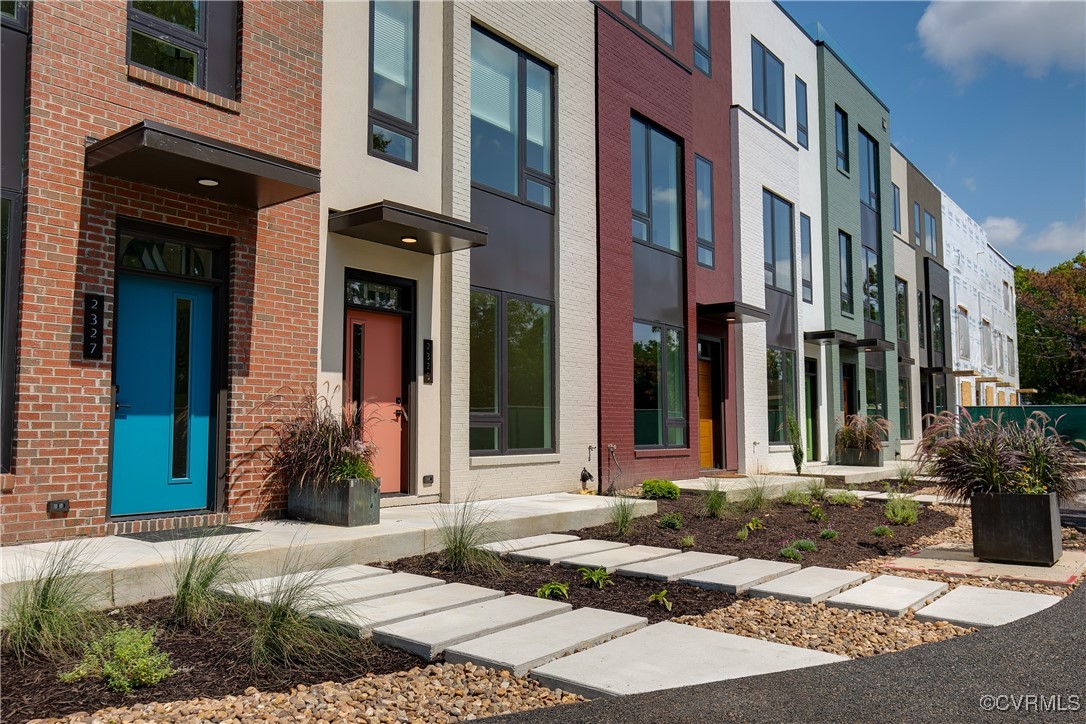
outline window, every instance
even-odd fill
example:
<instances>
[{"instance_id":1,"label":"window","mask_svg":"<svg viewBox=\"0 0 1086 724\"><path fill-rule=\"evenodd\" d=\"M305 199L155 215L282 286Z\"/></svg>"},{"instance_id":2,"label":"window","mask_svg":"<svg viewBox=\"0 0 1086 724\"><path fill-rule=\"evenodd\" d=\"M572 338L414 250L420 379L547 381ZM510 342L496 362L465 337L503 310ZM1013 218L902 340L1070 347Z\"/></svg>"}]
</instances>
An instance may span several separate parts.
<instances>
[{"instance_id":1,"label":"window","mask_svg":"<svg viewBox=\"0 0 1086 724\"><path fill-rule=\"evenodd\" d=\"M878 145L862 128L859 132L859 150L860 172L859 187L860 201L875 211L880 212L879 201L880 197L879 188L879 168Z\"/></svg>"},{"instance_id":2,"label":"window","mask_svg":"<svg viewBox=\"0 0 1086 724\"><path fill-rule=\"evenodd\" d=\"M752 37L752 60L753 106L754 111L783 131L785 131L784 64L758 41Z\"/></svg>"},{"instance_id":3,"label":"window","mask_svg":"<svg viewBox=\"0 0 1086 724\"><path fill-rule=\"evenodd\" d=\"M407 165L413 168L417 167L417 151L418 129L417 121L418 3L412 0L376 0L371 3L370 22L370 83L369 152L373 155Z\"/></svg>"},{"instance_id":4,"label":"window","mask_svg":"<svg viewBox=\"0 0 1086 724\"><path fill-rule=\"evenodd\" d=\"M634 442L637 447L686 447L684 335L682 329L656 324L635 321L633 325L634 385Z\"/></svg>"},{"instance_id":5,"label":"window","mask_svg":"<svg viewBox=\"0 0 1086 724\"><path fill-rule=\"evenodd\" d=\"M808 107L807 86L805 82L797 76L796 79L796 103L797 125L797 141L803 148L809 148L808 127Z\"/></svg>"},{"instance_id":6,"label":"window","mask_svg":"<svg viewBox=\"0 0 1086 724\"><path fill-rule=\"evenodd\" d=\"M1010 289L1008 281L1003 281L1002 284L1003 302L1003 306L1006 311L1010 311Z\"/></svg>"},{"instance_id":7,"label":"window","mask_svg":"<svg viewBox=\"0 0 1086 724\"><path fill-rule=\"evenodd\" d=\"M549 451L554 449L553 430L553 312L551 304L500 292L473 289L471 293L470 372L469 406L470 414L469 442L472 454L491 454L507 452Z\"/></svg>"},{"instance_id":8,"label":"window","mask_svg":"<svg viewBox=\"0 0 1086 724\"><path fill-rule=\"evenodd\" d=\"M932 321L933 351L938 354L945 354L944 325L944 308L942 299L932 296Z\"/></svg>"},{"instance_id":9,"label":"window","mask_svg":"<svg viewBox=\"0 0 1086 724\"><path fill-rule=\"evenodd\" d=\"M694 64L701 71L707 75L711 75L710 28L709 14L710 10L710 0L694 0L693 9L694 31L693 35L694 45Z\"/></svg>"},{"instance_id":10,"label":"window","mask_svg":"<svg viewBox=\"0 0 1086 724\"><path fill-rule=\"evenodd\" d=\"M235 2L209 2L198 0L183 2L163 2L155 0L133 0L128 4L127 55L129 62L183 81L223 96L233 98L235 94L237 51L237 19Z\"/></svg>"},{"instance_id":11,"label":"window","mask_svg":"<svg viewBox=\"0 0 1086 724\"><path fill-rule=\"evenodd\" d=\"M901 440L907 440L912 438L911 414L910 409L911 398L910 395L910 380L908 376L899 376L899 428Z\"/></svg>"},{"instance_id":12,"label":"window","mask_svg":"<svg viewBox=\"0 0 1086 724\"><path fill-rule=\"evenodd\" d=\"M1008 336L1006 339L1006 347L1007 369L1010 374L1016 374L1016 350L1014 342L1014 339Z\"/></svg>"},{"instance_id":13,"label":"window","mask_svg":"<svg viewBox=\"0 0 1086 724\"><path fill-rule=\"evenodd\" d=\"M924 296L923 292L918 290L917 295L918 340L919 348L924 348L926 344L925 313L924 306Z\"/></svg>"},{"instance_id":14,"label":"window","mask_svg":"<svg viewBox=\"0 0 1086 724\"><path fill-rule=\"evenodd\" d=\"M763 230L764 252L765 282L768 286L790 294L794 291L792 276L792 243L793 238L792 217L792 205L768 191L763 190Z\"/></svg>"},{"instance_id":15,"label":"window","mask_svg":"<svg viewBox=\"0 0 1086 724\"><path fill-rule=\"evenodd\" d=\"M770 444L787 444L787 418L795 416L795 393L794 352L770 348L767 351L767 383L769 439Z\"/></svg>"},{"instance_id":16,"label":"window","mask_svg":"<svg viewBox=\"0 0 1086 724\"><path fill-rule=\"evenodd\" d=\"M472 115L471 156L472 182L513 196L523 201L547 208L551 208L554 183L552 164L553 97L551 69L473 26L472 33L471 96Z\"/></svg>"},{"instance_id":17,"label":"window","mask_svg":"<svg viewBox=\"0 0 1086 724\"><path fill-rule=\"evenodd\" d=\"M800 214L801 267L802 285L802 297L804 302L813 303L813 279L811 237L811 220L806 214Z\"/></svg>"},{"instance_id":18,"label":"window","mask_svg":"<svg viewBox=\"0 0 1086 724\"><path fill-rule=\"evenodd\" d=\"M902 341L908 341L908 321L907 317L908 303L908 286L906 281L899 278L895 278L896 292L897 334L898 339Z\"/></svg>"},{"instance_id":19,"label":"window","mask_svg":"<svg viewBox=\"0 0 1086 724\"><path fill-rule=\"evenodd\" d=\"M956 334L958 342L958 350L959 356L963 359L969 359L970 355L969 321L968 310L963 307L959 306L957 309L956 330Z\"/></svg>"},{"instance_id":20,"label":"window","mask_svg":"<svg viewBox=\"0 0 1086 724\"><path fill-rule=\"evenodd\" d=\"M863 295L864 319L876 324L882 324L880 283L881 273L880 257L877 252L866 246L862 246L864 270Z\"/></svg>"},{"instance_id":21,"label":"window","mask_svg":"<svg viewBox=\"0 0 1086 724\"><path fill-rule=\"evenodd\" d=\"M710 268L714 266L713 206L713 195L712 164L699 156L695 156L696 178L697 212L696 222L697 232L697 263Z\"/></svg>"},{"instance_id":22,"label":"window","mask_svg":"<svg viewBox=\"0 0 1086 724\"><path fill-rule=\"evenodd\" d=\"M0 283L0 472L11 472L14 414L14 404L16 352L16 336L18 287L22 254L21 247L21 197L4 191L0 204Z\"/></svg>"},{"instance_id":23,"label":"window","mask_svg":"<svg viewBox=\"0 0 1086 724\"><path fill-rule=\"evenodd\" d=\"M26 31L29 3L27 0L3 0L0 3L0 15L6 21L10 22L22 30Z\"/></svg>"},{"instance_id":24,"label":"window","mask_svg":"<svg viewBox=\"0 0 1086 724\"><path fill-rule=\"evenodd\" d=\"M919 203L914 202L913 207L913 229L914 243L917 247L921 246L922 240L921 212Z\"/></svg>"},{"instance_id":25,"label":"window","mask_svg":"<svg viewBox=\"0 0 1086 724\"><path fill-rule=\"evenodd\" d=\"M621 5L622 11L634 19L643 27L658 37L670 46L673 42L672 0L622 0Z\"/></svg>"},{"instance_id":26,"label":"window","mask_svg":"<svg viewBox=\"0 0 1086 724\"><path fill-rule=\"evenodd\" d=\"M982 320L982 347L983 361L984 365L991 367L993 363L992 332L991 323L987 320Z\"/></svg>"},{"instance_id":27,"label":"window","mask_svg":"<svg viewBox=\"0 0 1086 724\"><path fill-rule=\"evenodd\" d=\"M836 143L837 169L846 173L849 173L849 149L848 126L848 115L841 109L835 106Z\"/></svg>"},{"instance_id":28,"label":"window","mask_svg":"<svg viewBox=\"0 0 1086 724\"><path fill-rule=\"evenodd\" d=\"M866 366L865 370L866 392L866 413L868 417L886 417L886 400L885 377L882 369Z\"/></svg>"},{"instance_id":29,"label":"window","mask_svg":"<svg viewBox=\"0 0 1086 724\"><path fill-rule=\"evenodd\" d=\"M900 188L895 184L892 185L893 203L893 231L900 233L902 231L901 222L900 197Z\"/></svg>"},{"instance_id":30,"label":"window","mask_svg":"<svg viewBox=\"0 0 1086 724\"><path fill-rule=\"evenodd\" d=\"M924 212L925 230L925 248L927 252L933 255L938 255L937 225L935 217L926 211Z\"/></svg>"},{"instance_id":31,"label":"window","mask_svg":"<svg viewBox=\"0 0 1086 724\"><path fill-rule=\"evenodd\" d=\"M633 222L632 227L634 239L678 253L682 250L681 237L679 176L680 153L677 141L656 128L636 118L631 118L631 182Z\"/></svg>"},{"instance_id":32,"label":"window","mask_svg":"<svg viewBox=\"0 0 1086 724\"><path fill-rule=\"evenodd\" d=\"M839 263L841 312L852 316L854 310L852 288L853 263L852 258L852 240L850 236L842 231L839 231Z\"/></svg>"}]
</instances>

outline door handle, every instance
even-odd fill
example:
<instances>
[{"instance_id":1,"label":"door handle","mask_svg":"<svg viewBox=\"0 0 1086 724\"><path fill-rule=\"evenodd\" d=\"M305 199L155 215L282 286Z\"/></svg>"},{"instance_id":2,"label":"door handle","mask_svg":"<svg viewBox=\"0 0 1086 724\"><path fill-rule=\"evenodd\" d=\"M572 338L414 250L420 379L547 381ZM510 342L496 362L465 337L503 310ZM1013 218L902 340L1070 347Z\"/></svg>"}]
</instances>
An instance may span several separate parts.
<instances>
[{"instance_id":1,"label":"door handle","mask_svg":"<svg viewBox=\"0 0 1086 724\"><path fill-rule=\"evenodd\" d=\"M123 408L130 408L133 406L129 404L122 404L118 402L119 403L115 403L115 410L119 410Z\"/></svg>"}]
</instances>

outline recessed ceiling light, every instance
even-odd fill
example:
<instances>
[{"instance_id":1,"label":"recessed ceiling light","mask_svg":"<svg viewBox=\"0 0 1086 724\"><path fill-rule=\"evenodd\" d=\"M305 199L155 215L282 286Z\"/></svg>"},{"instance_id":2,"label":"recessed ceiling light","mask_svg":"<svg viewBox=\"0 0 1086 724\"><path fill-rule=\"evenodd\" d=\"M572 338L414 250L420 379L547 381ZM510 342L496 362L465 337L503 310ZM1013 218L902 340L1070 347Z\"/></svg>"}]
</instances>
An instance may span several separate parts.
<instances>
[{"instance_id":1,"label":"recessed ceiling light","mask_svg":"<svg viewBox=\"0 0 1086 724\"><path fill-rule=\"evenodd\" d=\"M401 242L407 244L412 244L417 243L417 238L412 236L401 236Z\"/></svg>"},{"instance_id":2,"label":"recessed ceiling light","mask_svg":"<svg viewBox=\"0 0 1086 724\"><path fill-rule=\"evenodd\" d=\"M219 185L219 181L215 179L211 178L198 178L197 181L199 185L210 187L215 187Z\"/></svg>"}]
</instances>

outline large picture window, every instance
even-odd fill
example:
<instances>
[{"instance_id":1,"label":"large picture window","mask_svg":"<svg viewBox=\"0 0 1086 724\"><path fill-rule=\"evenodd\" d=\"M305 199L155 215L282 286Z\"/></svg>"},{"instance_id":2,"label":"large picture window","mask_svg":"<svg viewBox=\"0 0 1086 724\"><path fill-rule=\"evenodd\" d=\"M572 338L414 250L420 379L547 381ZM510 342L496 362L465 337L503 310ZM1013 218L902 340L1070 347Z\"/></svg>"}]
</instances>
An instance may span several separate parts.
<instances>
[{"instance_id":1,"label":"large picture window","mask_svg":"<svg viewBox=\"0 0 1086 724\"><path fill-rule=\"evenodd\" d=\"M757 40L752 37L753 110L782 131L786 130L785 107L784 64Z\"/></svg>"},{"instance_id":2,"label":"large picture window","mask_svg":"<svg viewBox=\"0 0 1086 724\"><path fill-rule=\"evenodd\" d=\"M839 265L840 287L840 306L841 312L850 315L854 314L853 291L852 237L843 231L839 231Z\"/></svg>"},{"instance_id":3,"label":"large picture window","mask_svg":"<svg viewBox=\"0 0 1086 724\"><path fill-rule=\"evenodd\" d=\"M787 444L787 420L789 416L796 417L794 359L794 352L786 350L770 348L767 351L767 381L769 440L771 444Z\"/></svg>"},{"instance_id":4,"label":"large picture window","mask_svg":"<svg viewBox=\"0 0 1086 724\"><path fill-rule=\"evenodd\" d=\"M470 448L472 454L544 452L554 450L553 308L550 303L482 289L473 289L471 293L470 372L469 408L470 412Z\"/></svg>"},{"instance_id":5,"label":"large picture window","mask_svg":"<svg viewBox=\"0 0 1086 724\"><path fill-rule=\"evenodd\" d=\"M191 0L172 2L157 0L133 0L128 4L127 53L129 62L230 98L235 97L237 50L237 4L231 1Z\"/></svg>"},{"instance_id":6,"label":"large picture window","mask_svg":"<svg viewBox=\"0 0 1086 724\"><path fill-rule=\"evenodd\" d=\"M640 25L669 45L673 45L673 5L672 0L622 0L621 8L623 12L632 18Z\"/></svg>"},{"instance_id":7,"label":"large picture window","mask_svg":"<svg viewBox=\"0 0 1086 724\"><path fill-rule=\"evenodd\" d=\"M866 413L868 417L886 417L886 397L885 376L883 370L869 366L865 368L866 386Z\"/></svg>"},{"instance_id":8,"label":"large picture window","mask_svg":"<svg viewBox=\"0 0 1086 724\"><path fill-rule=\"evenodd\" d=\"M376 0L371 3L370 24L370 154L412 167L417 167L418 127L417 123L418 3L414 0Z\"/></svg>"},{"instance_id":9,"label":"large picture window","mask_svg":"<svg viewBox=\"0 0 1086 724\"><path fill-rule=\"evenodd\" d=\"M696 172L697 214L696 220L697 234L697 260L698 264L709 267L714 267L713 193L713 167L711 163L700 156L695 156Z\"/></svg>"},{"instance_id":10,"label":"large picture window","mask_svg":"<svg viewBox=\"0 0 1086 724\"><path fill-rule=\"evenodd\" d=\"M663 325L635 321L633 325L634 441L637 447L686 447L685 393L685 355L683 330Z\"/></svg>"},{"instance_id":11,"label":"large picture window","mask_svg":"<svg viewBox=\"0 0 1086 724\"><path fill-rule=\"evenodd\" d=\"M635 240L678 253L682 252L680 173L680 148L676 140L659 129L631 116L631 171L632 233Z\"/></svg>"},{"instance_id":12,"label":"large picture window","mask_svg":"<svg viewBox=\"0 0 1086 724\"><path fill-rule=\"evenodd\" d=\"M895 277L896 293L897 335L899 341L903 342L907 342L908 338L908 309L909 305L908 288L907 281Z\"/></svg>"},{"instance_id":13,"label":"large picture window","mask_svg":"<svg viewBox=\"0 0 1086 724\"><path fill-rule=\"evenodd\" d=\"M801 273L802 281L802 298L804 302L813 303L813 278L811 236L811 218L804 214L800 214Z\"/></svg>"},{"instance_id":14,"label":"large picture window","mask_svg":"<svg viewBox=\"0 0 1086 724\"><path fill-rule=\"evenodd\" d=\"M763 230L765 281L767 286L788 293L794 293L793 276L793 257L792 250L793 238L792 205L769 191L763 190Z\"/></svg>"}]
</instances>

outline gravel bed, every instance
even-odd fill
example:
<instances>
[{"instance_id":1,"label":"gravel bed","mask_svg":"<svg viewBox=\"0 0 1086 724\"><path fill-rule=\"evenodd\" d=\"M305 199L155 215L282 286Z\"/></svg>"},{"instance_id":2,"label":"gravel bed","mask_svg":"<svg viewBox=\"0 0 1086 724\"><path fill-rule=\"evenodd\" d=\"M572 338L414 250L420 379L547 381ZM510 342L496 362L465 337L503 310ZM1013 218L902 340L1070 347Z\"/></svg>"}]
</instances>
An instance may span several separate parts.
<instances>
[{"instance_id":1,"label":"gravel bed","mask_svg":"<svg viewBox=\"0 0 1086 724\"><path fill-rule=\"evenodd\" d=\"M810 604L782 601L772 598L744 598L728 607L699 616L686 616L674 619L678 622L703 628L856 658L872 656L899 651L918 645L966 635L977 630L947 623L917 621L910 612L900 618L885 614L828 607L824 603Z\"/></svg>"},{"instance_id":2,"label":"gravel bed","mask_svg":"<svg viewBox=\"0 0 1086 724\"><path fill-rule=\"evenodd\" d=\"M41 719L34 722L115 722L209 721L222 722L252 721L359 722L443 722L460 721L579 702L583 699L576 695L543 687L533 680L513 677L508 671L497 671L471 665L436 664L396 674L372 675L344 684L329 682L310 686L300 685L284 693L266 693L250 687L242 695L164 703L153 703L106 709L93 713L80 712L61 719Z\"/></svg>"}]
</instances>

